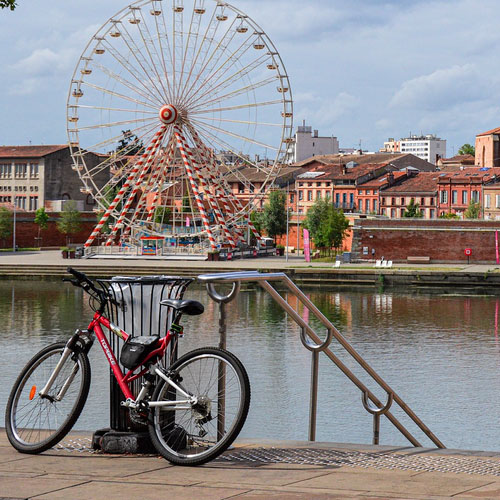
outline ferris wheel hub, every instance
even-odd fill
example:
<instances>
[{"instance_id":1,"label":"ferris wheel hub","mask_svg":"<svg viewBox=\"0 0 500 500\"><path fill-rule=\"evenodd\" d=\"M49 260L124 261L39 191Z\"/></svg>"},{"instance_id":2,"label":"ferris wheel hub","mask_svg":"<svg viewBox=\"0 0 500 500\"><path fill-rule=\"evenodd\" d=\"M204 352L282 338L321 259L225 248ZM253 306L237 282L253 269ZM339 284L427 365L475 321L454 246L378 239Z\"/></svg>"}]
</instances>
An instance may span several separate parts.
<instances>
[{"instance_id":1,"label":"ferris wheel hub","mask_svg":"<svg viewBox=\"0 0 500 500\"><path fill-rule=\"evenodd\" d=\"M179 113L176 107L170 104L165 105L160 109L159 114L160 121L165 124L172 124L176 122L179 116Z\"/></svg>"}]
</instances>

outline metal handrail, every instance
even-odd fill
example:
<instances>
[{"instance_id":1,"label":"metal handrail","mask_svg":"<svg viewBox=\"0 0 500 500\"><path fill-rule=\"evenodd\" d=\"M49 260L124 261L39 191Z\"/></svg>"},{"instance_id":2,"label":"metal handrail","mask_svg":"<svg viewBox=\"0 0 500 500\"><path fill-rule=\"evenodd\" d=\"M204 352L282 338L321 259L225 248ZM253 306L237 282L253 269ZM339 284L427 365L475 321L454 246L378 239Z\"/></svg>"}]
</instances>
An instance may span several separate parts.
<instances>
[{"instance_id":1,"label":"metal handrail","mask_svg":"<svg viewBox=\"0 0 500 500\"><path fill-rule=\"evenodd\" d=\"M298 325L301 331L300 336L302 343L312 354L309 429L309 440L314 442L316 435L317 395L318 389L319 357L321 351L361 390L363 406L374 418L374 444L378 444L379 420L381 415L385 415L388 419L408 440L413 446L420 447L420 443L389 410L393 402L397 404L438 448L446 447L410 408L358 353L335 327L294 283L285 273L260 273L256 271L237 272L209 274L198 276L198 280L206 285L209 296L219 304L219 323L220 347L226 348L226 321L225 308L227 304L235 298L242 283L255 282L268 292L272 297ZM378 384L388 395L387 403L383 404L328 347L334 338ZM314 315L327 330L327 336L323 341L313 329L270 283L280 282ZM215 285L232 283L232 291L227 295L222 295L216 290Z\"/></svg>"}]
</instances>

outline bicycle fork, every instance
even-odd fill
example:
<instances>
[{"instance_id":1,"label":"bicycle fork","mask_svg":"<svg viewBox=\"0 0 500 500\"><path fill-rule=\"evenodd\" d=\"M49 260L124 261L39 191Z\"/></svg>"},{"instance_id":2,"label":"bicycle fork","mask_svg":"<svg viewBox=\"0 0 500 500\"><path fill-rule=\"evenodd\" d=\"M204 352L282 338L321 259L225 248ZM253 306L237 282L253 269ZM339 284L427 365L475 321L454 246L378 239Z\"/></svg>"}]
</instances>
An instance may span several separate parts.
<instances>
[{"instance_id":1,"label":"bicycle fork","mask_svg":"<svg viewBox=\"0 0 500 500\"><path fill-rule=\"evenodd\" d=\"M80 368L76 362L71 372L58 392L56 396L49 396L49 393L54 383L68 359L74 352L77 341L81 338L85 338L86 351L88 352L92 343L92 341L87 330L76 330L74 335L69 339L57 364L45 385L39 392L40 398L48 399L52 402L56 401L58 402L62 400Z\"/></svg>"}]
</instances>

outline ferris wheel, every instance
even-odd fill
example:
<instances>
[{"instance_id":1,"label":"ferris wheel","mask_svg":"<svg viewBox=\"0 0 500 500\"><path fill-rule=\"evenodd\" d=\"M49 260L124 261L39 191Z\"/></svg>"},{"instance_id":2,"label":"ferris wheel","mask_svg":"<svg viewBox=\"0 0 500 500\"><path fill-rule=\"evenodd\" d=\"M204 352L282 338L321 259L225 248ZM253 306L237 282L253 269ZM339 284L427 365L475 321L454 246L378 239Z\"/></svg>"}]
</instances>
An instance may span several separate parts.
<instances>
[{"instance_id":1,"label":"ferris wheel","mask_svg":"<svg viewBox=\"0 0 500 500\"><path fill-rule=\"evenodd\" d=\"M290 84L283 62L273 43L255 21L236 8L220 0L140 0L123 9L105 23L91 39L79 60L71 82L67 107L68 136L73 160L73 168L78 171L83 184L82 191L94 199L101 218L85 245L89 247L97 237L112 245L118 241L135 243L144 235L194 241L213 249L222 244L235 247L249 229L260 239L249 218L249 213L276 177L292 133L293 105Z\"/></svg>"}]
</instances>

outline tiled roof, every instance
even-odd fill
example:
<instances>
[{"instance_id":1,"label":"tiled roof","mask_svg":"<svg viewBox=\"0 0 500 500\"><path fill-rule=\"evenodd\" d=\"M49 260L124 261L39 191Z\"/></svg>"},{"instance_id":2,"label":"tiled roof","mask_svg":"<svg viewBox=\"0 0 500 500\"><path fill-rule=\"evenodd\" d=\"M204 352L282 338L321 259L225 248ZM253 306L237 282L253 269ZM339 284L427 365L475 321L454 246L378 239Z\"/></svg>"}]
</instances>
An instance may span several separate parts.
<instances>
[{"instance_id":1,"label":"tiled roof","mask_svg":"<svg viewBox=\"0 0 500 500\"><path fill-rule=\"evenodd\" d=\"M295 163L294 166L306 166L311 163L316 162L326 165L337 165L346 164L352 161L359 164L359 165L369 163L375 164L386 163L407 155L400 153L375 153L373 154L365 154L361 155L357 154L343 155L320 155L308 158L300 162Z\"/></svg>"},{"instance_id":2,"label":"tiled roof","mask_svg":"<svg viewBox=\"0 0 500 500\"><path fill-rule=\"evenodd\" d=\"M496 178L500 179L500 167L494 168L485 168L471 167L455 172L447 172L439 174L439 183L444 184L454 183L457 184L464 184L476 183L480 184L494 180Z\"/></svg>"},{"instance_id":3,"label":"tiled roof","mask_svg":"<svg viewBox=\"0 0 500 500\"><path fill-rule=\"evenodd\" d=\"M35 146L0 146L0 158L37 158L42 157L60 150L64 149L68 147L68 145L37 145Z\"/></svg>"},{"instance_id":4,"label":"tiled roof","mask_svg":"<svg viewBox=\"0 0 500 500\"><path fill-rule=\"evenodd\" d=\"M475 160L475 156L468 154L464 154L466 155L457 155L451 158L443 158L440 160L444 163L463 163L461 164L469 163L474 164Z\"/></svg>"},{"instance_id":5,"label":"tiled roof","mask_svg":"<svg viewBox=\"0 0 500 500\"><path fill-rule=\"evenodd\" d=\"M388 180L389 174L385 174L381 176L360 185L357 187L364 188L373 188L375 189L380 188L387 184L388 184ZM405 171L396 171L392 173L395 182L398 182L398 180L407 175Z\"/></svg>"},{"instance_id":6,"label":"tiled roof","mask_svg":"<svg viewBox=\"0 0 500 500\"><path fill-rule=\"evenodd\" d=\"M384 190L383 193L387 195L394 193L407 193L412 194L435 193L437 190L437 186L439 178L439 172L421 172L417 175L406 179L399 183Z\"/></svg>"},{"instance_id":7,"label":"tiled roof","mask_svg":"<svg viewBox=\"0 0 500 500\"><path fill-rule=\"evenodd\" d=\"M500 127L494 129L478 134L477 137L481 136L492 135L499 135L500 133Z\"/></svg>"}]
</instances>

